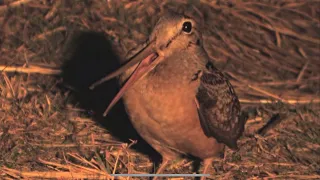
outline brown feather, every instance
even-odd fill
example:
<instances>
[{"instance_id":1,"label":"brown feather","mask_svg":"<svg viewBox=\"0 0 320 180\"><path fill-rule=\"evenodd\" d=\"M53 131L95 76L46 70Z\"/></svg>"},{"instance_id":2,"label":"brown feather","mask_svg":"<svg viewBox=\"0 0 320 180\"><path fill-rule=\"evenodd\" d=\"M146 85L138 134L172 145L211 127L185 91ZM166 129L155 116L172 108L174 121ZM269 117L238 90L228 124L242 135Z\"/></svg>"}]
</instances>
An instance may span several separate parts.
<instances>
[{"instance_id":1,"label":"brown feather","mask_svg":"<svg viewBox=\"0 0 320 180\"><path fill-rule=\"evenodd\" d=\"M224 143L229 147L233 149L237 149L237 140L242 134L244 130L244 126L246 119L246 115L241 113L240 103L234 90L232 86L224 75L209 62L205 71L203 71L200 80L200 85L196 97L199 103L199 107L198 111L201 124L206 136L216 138L218 142Z\"/></svg>"}]
</instances>

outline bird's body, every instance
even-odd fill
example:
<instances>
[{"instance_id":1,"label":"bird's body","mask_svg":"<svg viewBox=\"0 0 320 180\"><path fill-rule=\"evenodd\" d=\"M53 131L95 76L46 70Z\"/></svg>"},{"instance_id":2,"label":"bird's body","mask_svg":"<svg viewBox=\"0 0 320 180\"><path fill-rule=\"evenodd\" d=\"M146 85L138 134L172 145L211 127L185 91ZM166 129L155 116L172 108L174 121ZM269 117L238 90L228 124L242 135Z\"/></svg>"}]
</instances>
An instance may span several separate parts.
<instances>
[{"instance_id":1,"label":"bird's body","mask_svg":"<svg viewBox=\"0 0 320 180\"><path fill-rule=\"evenodd\" d=\"M124 86L108 107L107 111L123 96L126 109L133 125L139 134L156 150L163 156L163 163L159 168L158 173L162 171L168 162L183 154L189 154L204 160L205 164L204 173L214 157L219 155L223 150L225 145L235 149L237 148L236 142L243 131L245 120L240 114L240 105L236 95L230 83L220 71L215 68L202 45L201 24L190 17L181 14L169 13L159 20L147 42L138 49L138 53L128 55L129 62L106 78L108 79L123 73L119 80Z\"/></svg>"},{"instance_id":2,"label":"bird's body","mask_svg":"<svg viewBox=\"0 0 320 180\"><path fill-rule=\"evenodd\" d=\"M196 73L200 70L206 68L205 63L208 59L204 58L204 54L200 53L194 53L190 54L187 49L169 57L164 63L154 68L154 70L140 80L128 90L124 96L124 102L132 123L141 136L159 152L166 158L171 160L182 154L190 154L202 159L214 157L223 149L224 145L219 143L213 138L207 137L204 133L201 126L196 105L195 98L200 83L199 79L193 80ZM120 80L125 81L126 75L130 75L134 68L126 72ZM198 62L201 57L204 63Z\"/></svg>"}]
</instances>

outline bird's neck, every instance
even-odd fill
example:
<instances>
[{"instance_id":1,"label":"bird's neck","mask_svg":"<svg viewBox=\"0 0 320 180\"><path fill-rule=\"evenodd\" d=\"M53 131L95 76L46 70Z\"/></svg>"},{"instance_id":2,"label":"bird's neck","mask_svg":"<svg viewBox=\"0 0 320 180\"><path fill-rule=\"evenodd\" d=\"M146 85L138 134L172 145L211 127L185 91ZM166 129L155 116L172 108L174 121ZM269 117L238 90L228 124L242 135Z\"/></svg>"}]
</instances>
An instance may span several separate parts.
<instances>
[{"instance_id":1,"label":"bird's neck","mask_svg":"<svg viewBox=\"0 0 320 180\"><path fill-rule=\"evenodd\" d=\"M146 78L149 78L155 81L155 82L159 81L163 82L167 81L171 83L186 84L190 83L195 74L204 69L205 65L208 60L207 55L205 51L200 49L201 50L195 51L197 52L188 51L188 50L172 54L171 56L167 58L153 69Z\"/></svg>"}]
</instances>

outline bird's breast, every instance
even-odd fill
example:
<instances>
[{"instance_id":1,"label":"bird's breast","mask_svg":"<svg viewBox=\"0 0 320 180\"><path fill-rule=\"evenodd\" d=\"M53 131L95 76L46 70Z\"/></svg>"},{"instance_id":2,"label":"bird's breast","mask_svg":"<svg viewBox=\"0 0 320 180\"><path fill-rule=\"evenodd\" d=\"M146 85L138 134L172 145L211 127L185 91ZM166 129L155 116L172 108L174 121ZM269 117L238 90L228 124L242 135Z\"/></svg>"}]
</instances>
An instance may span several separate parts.
<instances>
[{"instance_id":1,"label":"bird's breast","mask_svg":"<svg viewBox=\"0 0 320 180\"><path fill-rule=\"evenodd\" d=\"M205 136L200 123L195 101L195 95L200 82L196 81L190 82L190 85L150 82L146 80L138 83L124 95L124 101L132 123L141 136L156 149L159 142L163 146L170 147L170 149L175 149L181 152L194 155L203 159L205 158L214 156L223 149L224 145L218 144L215 139Z\"/></svg>"},{"instance_id":2,"label":"bird's breast","mask_svg":"<svg viewBox=\"0 0 320 180\"><path fill-rule=\"evenodd\" d=\"M195 102L196 93L200 84L199 79L194 79L194 76L203 68L199 59L195 54L188 54L174 54L166 59L165 61L160 63L150 72L145 76L136 82L128 91L124 96L124 100L128 110L131 111L130 114L136 114L144 112L152 119L157 122L162 126L170 126L174 123L189 121L189 125L198 121L198 115ZM134 69L133 67L130 71Z\"/></svg>"},{"instance_id":3,"label":"bird's breast","mask_svg":"<svg viewBox=\"0 0 320 180\"><path fill-rule=\"evenodd\" d=\"M194 99L199 85L198 81L191 81L191 78L189 83L173 82L169 79L158 79L148 78L135 85L125 98L131 99L129 96L136 96L132 98L139 102L140 100L141 108L145 110L149 117L153 119L163 126L169 125L173 123L177 123L180 121L185 121L187 116L189 119L194 115L193 119L197 119L198 117Z\"/></svg>"}]
</instances>

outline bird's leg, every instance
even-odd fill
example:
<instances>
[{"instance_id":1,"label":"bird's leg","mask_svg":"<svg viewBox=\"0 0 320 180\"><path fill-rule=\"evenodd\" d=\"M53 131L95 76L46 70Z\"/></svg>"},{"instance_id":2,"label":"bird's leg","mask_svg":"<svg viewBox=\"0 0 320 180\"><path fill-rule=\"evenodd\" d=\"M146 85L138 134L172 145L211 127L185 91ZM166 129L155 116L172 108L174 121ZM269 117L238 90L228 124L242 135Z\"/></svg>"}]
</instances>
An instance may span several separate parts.
<instances>
[{"instance_id":1,"label":"bird's leg","mask_svg":"<svg viewBox=\"0 0 320 180\"><path fill-rule=\"evenodd\" d=\"M205 159L204 162L204 168L202 174L207 174L207 172L209 168L213 161L213 158L207 158L209 159ZM200 180L205 180L206 178L206 176L202 176Z\"/></svg>"},{"instance_id":2,"label":"bird's leg","mask_svg":"<svg viewBox=\"0 0 320 180\"><path fill-rule=\"evenodd\" d=\"M164 158L164 156L161 164L158 168L156 174L161 174L168 164L169 163L169 159L168 158ZM158 177L155 177L151 180L157 180Z\"/></svg>"}]
</instances>

